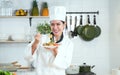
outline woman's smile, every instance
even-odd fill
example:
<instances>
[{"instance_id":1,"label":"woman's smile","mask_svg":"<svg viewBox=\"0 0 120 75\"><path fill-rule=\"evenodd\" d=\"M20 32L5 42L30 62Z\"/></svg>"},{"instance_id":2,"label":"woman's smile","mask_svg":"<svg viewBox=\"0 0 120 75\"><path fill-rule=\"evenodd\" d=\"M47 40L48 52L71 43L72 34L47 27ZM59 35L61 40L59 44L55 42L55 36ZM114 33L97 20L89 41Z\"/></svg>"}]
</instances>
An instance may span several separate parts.
<instances>
[{"instance_id":1,"label":"woman's smile","mask_svg":"<svg viewBox=\"0 0 120 75\"><path fill-rule=\"evenodd\" d=\"M64 23L63 25L62 21L58 20L55 20L51 21L51 29L55 37L56 36L61 36L62 33L64 28Z\"/></svg>"}]
</instances>

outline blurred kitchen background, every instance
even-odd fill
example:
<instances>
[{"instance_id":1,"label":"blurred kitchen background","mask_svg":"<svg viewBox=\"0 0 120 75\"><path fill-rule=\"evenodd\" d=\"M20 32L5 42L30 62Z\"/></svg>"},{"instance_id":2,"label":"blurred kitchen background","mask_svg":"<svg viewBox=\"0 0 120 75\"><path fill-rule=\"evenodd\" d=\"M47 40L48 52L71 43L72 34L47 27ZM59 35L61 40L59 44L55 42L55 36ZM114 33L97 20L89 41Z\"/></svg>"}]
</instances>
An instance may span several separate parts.
<instances>
[{"instance_id":1,"label":"blurred kitchen background","mask_svg":"<svg viewBox=\"0 0 120 75\"><path fill-rule=\"evenodd\" d=\"M89 12L93 11L94 12L99 11L99 14L96 14L97 20L97 25L100 26L102 31L100 36L96 38L91 41L86 41L77 36L71 39L73 42L75 47L74 48L72 63L70 64L79 65L80 65L84 63L84 62L90 65L95 65L95 67L91 70L93 71L98 75L110 75L112 69L120 67L120 60L119 62L120 54L120 30L120 0L37 0L39 8L40 8L42 2L47 2L48 4L48 8L51 6L57 5L61 5L66 7L67 8L67 12ZM0 17L0 38L4 40L6 37L11 36L15 39L13 40L22 39L29 40L29 34L30 32L33 36L35 33L35 29L37 24L45 21L49 22L49 18L45 17L42 17L32 18L31 26L30 28L29 18L27 17ZM24 59L24 53L25 47L30 43L28 42L2 42L1 40L0 45L0 62L8 62L17 61L21 64L23 65L27 65L26 61ZM13 3L13 8L14 10L19 9L30 9L32 4L32 0L11 0ZM84 18L88 14L83 14ZM84 20L83 24L85 24L87 22ZM90 14L88 15L92 16L95 14ZM82 14L77 14L77 16L81 15ZM77 25L79 24L78 22Z\"/></svg>"}]
</instances>

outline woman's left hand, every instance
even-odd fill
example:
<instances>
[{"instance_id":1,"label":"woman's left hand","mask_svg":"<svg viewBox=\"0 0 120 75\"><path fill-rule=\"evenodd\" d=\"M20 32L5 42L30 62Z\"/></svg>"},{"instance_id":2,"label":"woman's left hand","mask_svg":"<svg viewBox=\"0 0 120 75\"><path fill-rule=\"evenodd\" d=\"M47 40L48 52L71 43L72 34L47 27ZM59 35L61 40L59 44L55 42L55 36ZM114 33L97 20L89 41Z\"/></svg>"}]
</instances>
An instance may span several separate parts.
<instances>
[{"instance_id":1,"label":"woman's left hand","mask_svg":"<svg viewBox=\"0 0 120 75\"><path fill-rule=\"evenodd\" d=\"M56 56L58 52L57 48L58 50L58 46L57 46L53 48L49 48L45 47L45 49L53 51L54 56Z\"/></svg>"}]
</instances>

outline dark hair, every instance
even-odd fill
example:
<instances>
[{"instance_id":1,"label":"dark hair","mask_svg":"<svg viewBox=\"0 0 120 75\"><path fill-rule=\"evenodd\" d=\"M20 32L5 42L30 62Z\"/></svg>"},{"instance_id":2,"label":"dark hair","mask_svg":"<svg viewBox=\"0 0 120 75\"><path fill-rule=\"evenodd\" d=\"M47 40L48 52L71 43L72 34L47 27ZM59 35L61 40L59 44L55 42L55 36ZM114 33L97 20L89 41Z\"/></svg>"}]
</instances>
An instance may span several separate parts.
<instances>
[{"instance_id":1,"label":"dark hair","mask_svg":"<svg viewBox=\"0 0 120 75\"><path fill-rule=\"evenodd\" d=\"M62 21L61 19L61 21L64 25L65 21Z\"/></svg>"},{"instance_id":2,"label":"dark hair","mask_svg":"<svg viewBox=\"0 0 120 75\"><path fill-rule=\"evenodd\" d=\"M62 21L61 19L61 21L64 25L65 21Z\"/></svg>"}]
</instances>

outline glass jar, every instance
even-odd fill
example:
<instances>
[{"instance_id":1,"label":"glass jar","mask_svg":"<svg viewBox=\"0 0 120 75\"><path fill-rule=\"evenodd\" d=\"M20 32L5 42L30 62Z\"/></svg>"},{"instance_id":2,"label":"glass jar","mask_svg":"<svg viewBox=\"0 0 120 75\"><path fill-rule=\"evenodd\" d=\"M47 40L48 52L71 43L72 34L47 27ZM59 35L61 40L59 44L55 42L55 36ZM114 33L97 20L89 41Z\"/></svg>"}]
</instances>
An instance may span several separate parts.
<instances>
[{"instance_id":1,"label":"glass jar","mask_svg":"<svg viewBox=\"0 0 120 75\"><path fill-rule=\"evenodd\" d=\"M12 14L13 10L13 2L10 0L2 0L0 4L1 4L0 9L0 15L3 16L12 16L13 12Z\"/></svg>"},{"instance_id":2,"label":"glass jar","mask_svg":"<svg viewBox=\"0 0 120 75\"><path fill-rule=\"evenodd\" d=\"M0 8L0 14L1 16L5 16L5 0L2 0L0 4L1 5Z\"/></svg>"},{"instance_id":3,"label":"glass jar","mask_svg":"<svg viewBox=\"0 0 120 75\"><path fill-rule=\"evenodd\" d=\"M13 2L10 0L6 0L6 16L12 16L13 6Z\"/></svg>"}]
</instances>

